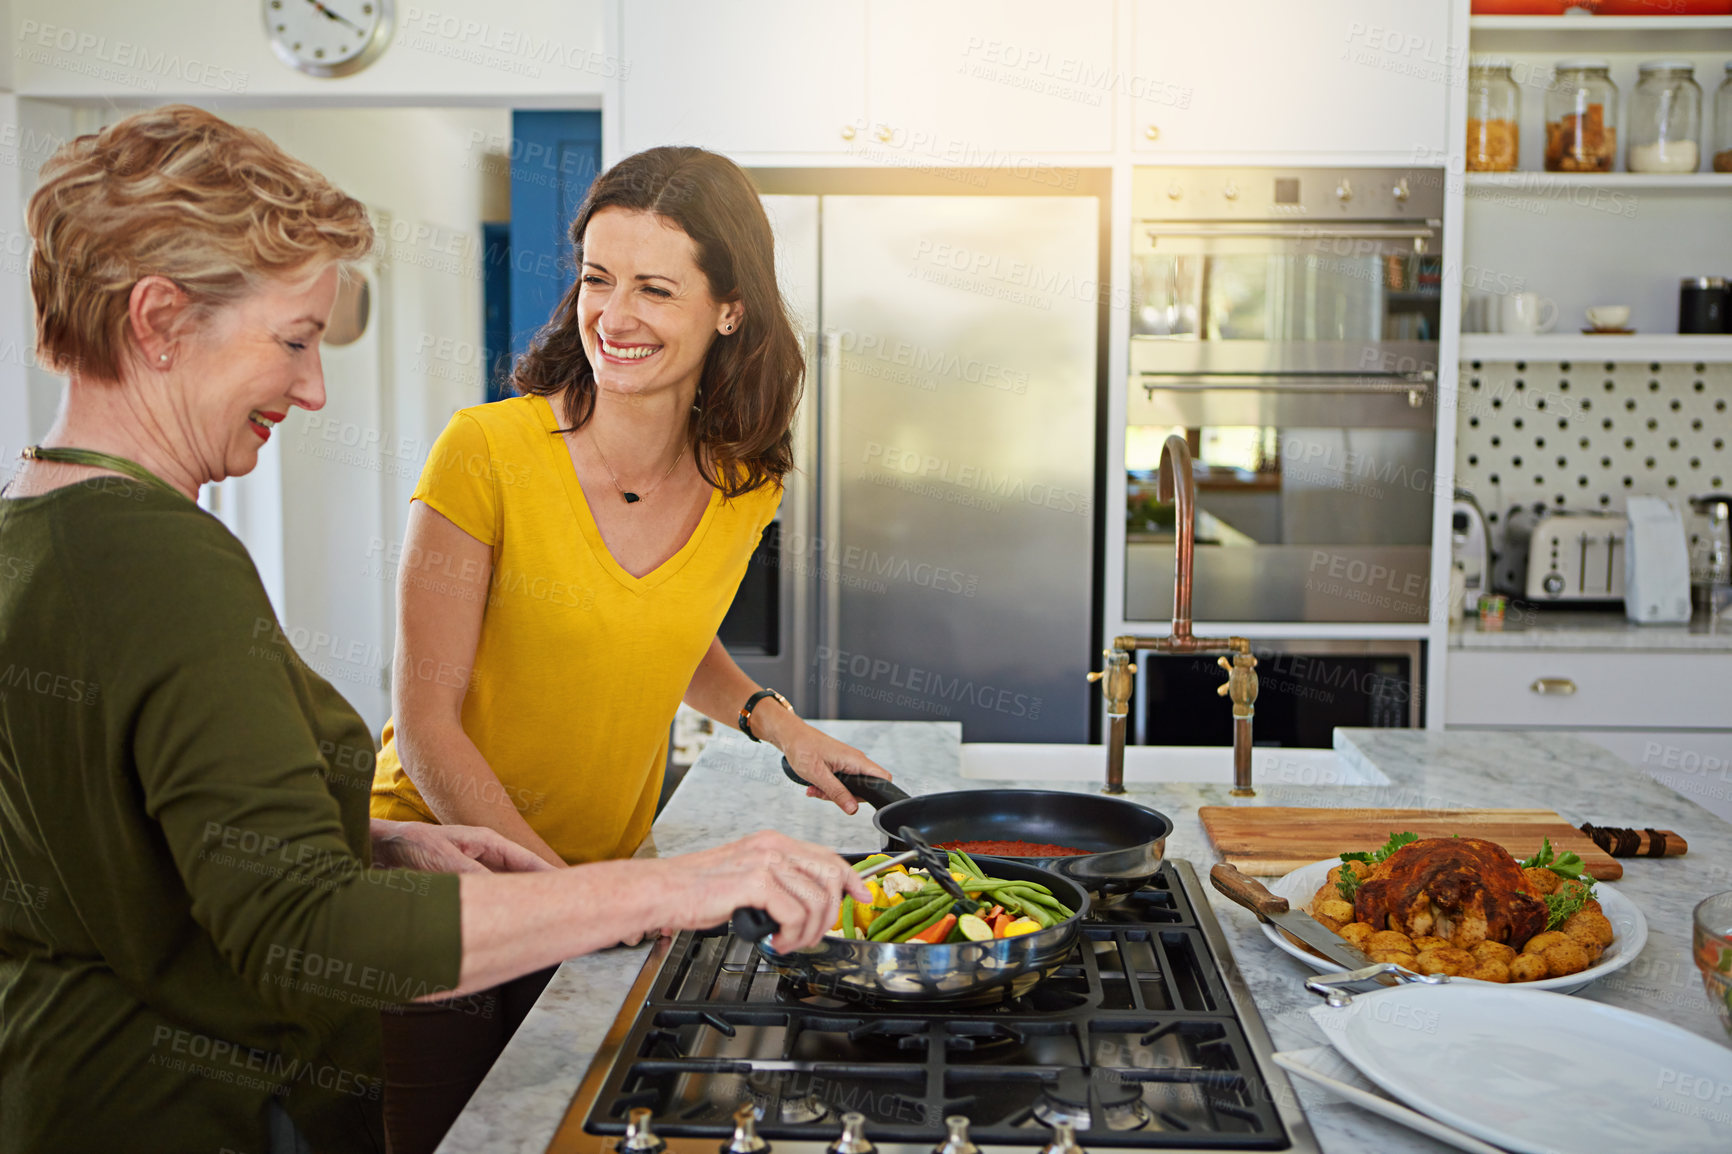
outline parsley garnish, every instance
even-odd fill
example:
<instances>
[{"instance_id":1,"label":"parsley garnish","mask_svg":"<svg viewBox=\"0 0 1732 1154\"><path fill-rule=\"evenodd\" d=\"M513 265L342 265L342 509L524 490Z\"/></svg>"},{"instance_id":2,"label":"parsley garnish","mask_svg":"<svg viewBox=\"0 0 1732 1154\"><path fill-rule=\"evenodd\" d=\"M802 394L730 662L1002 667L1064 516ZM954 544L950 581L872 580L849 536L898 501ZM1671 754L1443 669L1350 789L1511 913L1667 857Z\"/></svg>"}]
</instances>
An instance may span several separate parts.
<instances>
[{"instance_id":1,"label":"parsley garnish","mask_svg":"<svg viewBox=\"0 0 1732 1154\"><path fill-rule=\"evenodd\" d=\"M1556 892L1546 895L1544 899L1548 912L1546 930L1555 930L1584 908L1586 903L1593 898L1593 882L1588 881L1560 887Z\"/></svg>"},{"instance_id":2,"label":"parsley garnish","mask_svg":"<svg viewBox=\"0 0 1732 1154\"><path fill-rule=\"evenodd\" d=\"M1353 869L1351 863L1343 863L1335 885L1342 900L1353 903L1360 880Z\"/></svg>"},{"instance_id":3,"label":"parsley garnish","mask_svg":"<svg viewBox=\"0 0 1732 1154\"><path fill-rule=\"evenodd\" d=\"M1560 876L1573 881L1581 881L1585 870L1585 863L1575 852L1567 851L1560 855L1555 854L1547 837L1543 842L1542 849L1530 858L1520 863L1520 868L1548 868Z\"/></svg>"},{"instance_id":4,"label":"parsley garnish","mask_svg":"<svg viewBox=\"0 0 1732 1154\"><path fill-rule=\"evenodd\" d=\"M1363 862L1373 865L1383 862L1401 848L1418 840L1418 835L1411 832L1396 833L1392 832L1389 841L1381 848L1370 853L1354 851L1342 853L1340 857L1344 863ZM1362 879L1352 868L1350 863L1343 866L1335 886L1343 900L1352 902Z\"/></svg>"},{"instance_id":5,"label":"parsley garnish","mask_svg":"<svg viewBox=\"0 0 1732 1154\"><path fill-rule=\"evenodd\" d=\"M1345 862L1360 861L1375 864L1385 861L1399 849L1418 840L1418 835L1411 832L1396 833L1392 832L1388 842L1381 848L1371 853L1357 852L1347 852L1340 855L1341 860Z\"/></svg>"}]
</instances>

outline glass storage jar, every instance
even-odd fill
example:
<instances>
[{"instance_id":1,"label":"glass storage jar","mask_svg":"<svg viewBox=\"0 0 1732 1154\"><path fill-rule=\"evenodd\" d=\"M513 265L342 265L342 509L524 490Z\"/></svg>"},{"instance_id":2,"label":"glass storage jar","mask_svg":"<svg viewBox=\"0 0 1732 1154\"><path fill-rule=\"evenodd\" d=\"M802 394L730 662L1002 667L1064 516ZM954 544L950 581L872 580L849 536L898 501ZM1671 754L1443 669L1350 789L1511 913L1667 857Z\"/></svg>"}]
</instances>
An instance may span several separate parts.
<instances>
[{"instance_id":1,"label":"glass storage jar","mask_svg":"<svg viewBox=\"0 0 1732 1154\"><path fill-rule=\"evenodd\" d=\"M1726 76L1715 95L1715 150L1713 158L1713 168L1715 172L1732 172L1732 60L1726 63Z\"/></svg>"},{"instance_id":2,"label":"glass storage jar","mask_svg":"<svg viewBox=\"0 0 1732 1154\"><path fill-rule=\"evenodd\" d=\"M1476 58L1470 61L1468 85L1466 171L1510 172L1516 168L1518 151L1519 89L1510 77L1511 65L1506 59Z\"/></svg>"},{"instance_id":3,"label":"glass storage jar","mask_svg":"<svg viewBox=\"0 0 1732 1154\"><path fill-rule=\"evenodd\" d=\"M1609 62L1602 59L1571 59L1558 62L1553 83L1546 96L1546 127L1545 170L1555 172L1611 172L1615 166L1618 90L1609 77Z\"/></svg>"},{"instance_id":4,"label":"glass storage jar","mask_svg":"<svg viewBox=\"0 0 1732 1154\"><path fill-rule=\"evenodd\" d=\"M1693 79L1693 67L1688 61L1664 60L1639 64L1639 79L1633 90L1629 118L1626 161L1629 171L1647 173L1694 173L1698 167L1702 92Z\"/></svg>"}]
</instances>

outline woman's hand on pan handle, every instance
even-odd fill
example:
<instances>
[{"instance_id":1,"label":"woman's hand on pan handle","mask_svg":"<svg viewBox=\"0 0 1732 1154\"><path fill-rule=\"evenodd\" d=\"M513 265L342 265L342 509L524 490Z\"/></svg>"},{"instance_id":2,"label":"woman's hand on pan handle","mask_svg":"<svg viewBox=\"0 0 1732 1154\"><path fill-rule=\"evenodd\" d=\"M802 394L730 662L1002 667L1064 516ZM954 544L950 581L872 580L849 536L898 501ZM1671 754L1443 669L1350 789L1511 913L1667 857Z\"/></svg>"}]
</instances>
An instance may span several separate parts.
<instances>
[{"instance_id":1,"label":"woman's hand on pan handle","mask_svg":"<svg viewBox=\"0 0 1732 1154\"><path fill-rule=\"evenodd\" d=\"M771 944L779 953L815 945L834 922L844 892L861 901L870 901L870 891L854 869L833 851L770 831L762 831L714 849L654 860L665 873L662 883L668 904L660 924L671 930L712 928L726 922L738 907L763 909L782 927Z\"/></svg>"},{"instance_id":2,"label":"woman's hand on pan handle","mask_svg":"<svg viewBox=\"0 0 1732 1154\"><path fill-rule=\"evenodd\" d=\"M834 776L839 772L861 774L890 780L892 775L859 750L809 725L779 707L773 713L779 725L764 738L777 746L797 773L811 784L806 791L809 797L829 799L850 815L858 811L860 801Z\"/></svg>"},{"instance_id":3,"label":"woman's hand on pan handle","mask_svg":"<svg viewBox=\"0 0 1732 1154\"><path fill-rule=\"evenodd\" d=\"M892 775L856 749L812 728L774 698L760 698L750 717L751 734L780 750L799 774L813 784L808 796L828 798L849 814L857 812L858 800L834 778L835 771L853 772L889 779ZM685 695L685 703L732 729L737 723L737 712L760 687L741 671L717 638L701 660Z\"/></svg>"}]
</instances>

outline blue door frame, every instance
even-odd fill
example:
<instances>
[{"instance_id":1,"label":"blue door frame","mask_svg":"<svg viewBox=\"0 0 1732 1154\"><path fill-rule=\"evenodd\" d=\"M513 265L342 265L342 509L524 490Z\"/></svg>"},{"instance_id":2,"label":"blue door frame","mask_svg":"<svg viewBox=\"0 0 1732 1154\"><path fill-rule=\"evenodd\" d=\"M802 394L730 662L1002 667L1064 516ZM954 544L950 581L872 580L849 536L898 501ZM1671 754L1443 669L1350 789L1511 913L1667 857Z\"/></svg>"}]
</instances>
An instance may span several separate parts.
<instances>
[{"instance_id":1,"label":"blue door frame","mask_svg":"<svg viewBox=\"0 0 1732 1154\"><path fill-rule=\"evenodd\" d=\"M510 271L508 281L509 348L512 359L525 352L537 332L549 322L576 274L568 230L601 165L601 127L599 111L513 111L513 140L511 154L511 217L507 257ZM496 399L491 380L488 399Z\"/></svg>"}]
</instances>

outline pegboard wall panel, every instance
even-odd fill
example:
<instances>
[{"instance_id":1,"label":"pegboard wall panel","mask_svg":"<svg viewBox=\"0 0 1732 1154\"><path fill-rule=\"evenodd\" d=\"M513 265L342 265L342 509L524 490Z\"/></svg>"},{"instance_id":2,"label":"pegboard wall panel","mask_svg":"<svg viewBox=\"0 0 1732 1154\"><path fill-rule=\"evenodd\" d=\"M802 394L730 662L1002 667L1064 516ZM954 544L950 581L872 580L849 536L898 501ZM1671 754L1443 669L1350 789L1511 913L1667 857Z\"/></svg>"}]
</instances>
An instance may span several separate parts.
<instances>
[{"instance_id":1,"label":"pegboard wall panel","mask_svg":"<svg viewBox=\"0 0 1732 1154\"><path fill-rule=\"evenodd\" d=\"M1465 362L1461 363L1455 485L1472 493L1486 515L1494 546L1512 508L1623 512L1629 494L1670 498L1695 530L1685 497L1726 490L1732 469L1732 364L1609 362Z\"/></svg>"}]
</instances>

